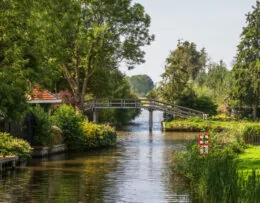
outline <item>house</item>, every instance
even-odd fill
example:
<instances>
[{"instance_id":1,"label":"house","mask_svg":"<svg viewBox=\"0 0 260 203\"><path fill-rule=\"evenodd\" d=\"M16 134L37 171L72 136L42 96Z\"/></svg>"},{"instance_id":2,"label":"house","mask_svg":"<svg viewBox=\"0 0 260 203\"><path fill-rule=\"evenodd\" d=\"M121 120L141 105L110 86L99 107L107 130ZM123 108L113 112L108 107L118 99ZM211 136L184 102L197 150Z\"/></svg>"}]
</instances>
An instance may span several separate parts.
<instances>
[{"instance_id":1,"label":"house","mask_svg":"<svg viewBox=\"0 0 260 203\"><path fill-rule=\"evenodd\" d=\"M14 121L10 123L5 122L0 122L0 131L8 132L12 135L17 137L22 138L32 143L34 134L34 119L32 115L32 113L27 113L27 114L23 120L18 121ZM30 94L26 93L28 94L25 95L28 102L28 103L33 105L40 104L43 108L47 110L51 108L55 108L56 107L62 103L62 99L47 90L37 87L32 90ZM1 118L1 113L0 115L0 120Z\"/></svg>"}]
</instances>

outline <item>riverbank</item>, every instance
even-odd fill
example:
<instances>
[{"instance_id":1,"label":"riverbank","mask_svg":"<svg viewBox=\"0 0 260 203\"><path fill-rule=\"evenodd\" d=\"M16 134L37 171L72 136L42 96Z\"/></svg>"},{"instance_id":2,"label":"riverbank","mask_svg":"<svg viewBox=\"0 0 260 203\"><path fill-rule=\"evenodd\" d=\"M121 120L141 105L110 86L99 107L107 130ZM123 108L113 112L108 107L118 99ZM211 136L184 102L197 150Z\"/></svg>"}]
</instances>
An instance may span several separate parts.
<instances>
[{"instance_id":1,"label":"riverbank","mask_svg":"<svg viewBox=\"0 0 260 203\"><path fill-rule=\"evenodd\" d=\"M238 166L239 170L243 171L252 170L256 170L260 172L260 146L248 146L243 153L239 155L238 160L239 160L239 164Z\"/></svg>"},{"instance_id":2,"label":"riverbank","mask_svg":"<svg viewBox=\"0 0 260 203\"><path fill-rule=\"evenodd\" d=\"M260 126L260 122L246 121L225 121L207 120L203 120L199 118L190 118L188 119L178 119L168 122L164 122L164 130L167 131L171 131L192 132L206 132L210 131L215 132L222 132L226 131L230 129L239 128L249 126Z\"/></svg>"},{"instance_id":3,"label":"riverbank","mask_svg":"<svg viewBox=\"0 0 260 203\"><path fill-rule=\"evenodd\" d=\"M102 148L76 153L71 153L61 154L54 156L29 160L26 166L19 167L2 174L2 181L0 181L0 199L5 202L54 202L75 202L76 199L79 202L186 202L190 202L190 191L186 181L182 177L172 173L171 162L171 155L189 140L194 139L196 133L183 133L161 132L159 122L154 124L155 128L152 133L147 130L147 120L138 119L138 131L136 126L130 126L124 131L118 131L117 147Z\"/></svg>"},{"instance_id":4,"label":"riverbank","mask_svg":"<svg viewBox=\"0 0 260 203\"><path fill-rule=\"evenodd\" d=\"M187 131L196 129L196 132L205 132L210 133L210 149L208 155L199 155L198 150L199 149L197 141L195 140L187 145L186 148L175 154L173 158L175 160L174 171L182 174L189 179L193 191L196 195L195 199L203 200L206 199L210 202L257 202L260 198L260 146L254 146L247 144L257 141L253 144L259 144L260 126L259 122L239 121L213 121L211 120L205 121L198 119L189 119L185 120L176 120L165 124L171 131L183 129Z\"/></svg>"}]
</instances>

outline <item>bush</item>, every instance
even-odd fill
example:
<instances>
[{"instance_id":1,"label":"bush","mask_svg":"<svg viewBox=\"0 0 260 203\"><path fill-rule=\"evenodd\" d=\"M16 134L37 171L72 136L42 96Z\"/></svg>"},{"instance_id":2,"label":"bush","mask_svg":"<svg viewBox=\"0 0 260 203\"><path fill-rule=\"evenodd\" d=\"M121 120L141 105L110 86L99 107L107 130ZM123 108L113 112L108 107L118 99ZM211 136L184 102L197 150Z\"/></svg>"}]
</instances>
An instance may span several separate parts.
<instances>
[{"instance_id":1,"label":"bush","mask_svg":"<svg viewBox=\"0 0 260 203\"><path fill-rule=\"evenodd\" d=\"M116 141L116 133L114 129L109 126L90 123L84 120L83 116L81 114L77 114L73 107L68 105L63 104L55 111L51 119L52 119L53 124L61 128L62 134L64 138L65 143L68 145L69 149L79 151L86 150L94 148L109 146L115 145Z\"/></svg>"},{"instance_id":2,"label":"bush","mask_svg":"<svg viewBox=\"0 0 260 203\"><path fill-rule=\"evenodd\" d=\"M116 144L116 137L117 137L116 133L114 129L107 125L99 125L87 122L82 122L81 125L84 137L84 148L87 149L102 147L107 146L112 146Z\"/></svg>"},{"instance_id":3,"label":"bush","mask_svg":"<svg viewBox=\"0 0 260 203\"><path fill-rule=\"evenodd\" d=\"M63 138L64 138L64 142L67 144L69 149L76 150L83 150L83 144L84 146L83 139L83 134L81 128L81 123L84 120L82 115L81 114L77 114L75 110L72 106L63 104L58 108L57 108L51 118L53 124L57 126L61 129Z\"/></svg>"},{"instance_id":4,"label":"bush","mask_svg":"<svg viewBox=\"0 0 260 203\"><path fill-rule=\"evenodd\" d=\"M35 133L34 140L34 145L44 146L48 146L50 143L51 138L50 129L51 125L50 118L50 112L45 112L43 108L39 105L37 104L36 106L32 108L32 112L34 119L34 129Z\"/></svg>"},{"instance_id":5,"label":"bush","mask_svg":"<svg viewBox=\"0 0 260 203\"><path fill-rule=\"evenodd\" d=\"M6 133L0 133L0 156L4 156L2 157L9 156L18 156L20 160L25 160L31 157L32 149L28 142L24 141L24 140L12 137L10 134Z\"/></svg>"}]
</instances>

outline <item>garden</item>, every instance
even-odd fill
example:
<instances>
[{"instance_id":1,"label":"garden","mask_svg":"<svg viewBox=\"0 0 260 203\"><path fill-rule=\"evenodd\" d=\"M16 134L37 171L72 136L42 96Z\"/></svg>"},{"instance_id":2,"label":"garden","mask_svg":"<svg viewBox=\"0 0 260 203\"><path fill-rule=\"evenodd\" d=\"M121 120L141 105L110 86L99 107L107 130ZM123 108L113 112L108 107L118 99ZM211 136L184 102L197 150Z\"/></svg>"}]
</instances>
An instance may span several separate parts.
<instances>
[{"instance_id":1,"label":"garden","mask_svg":"<svg viewBox=\"0 0 260 203\"><path fill-rule=\"evenodd\" d=\"M69 150L78 151L88 150L90 149L102 147L112 146L116 144L116 134L115 130L111 127L106 125L99 125L89 122L87 118L82 114L78 112L70 105L63 104L56 109L55 109L52 116L50 112L46 111L38 105L34 106L32 111L35 119L35 125L36 133L34 139L34 145L41 146L50 146L56 144L60 144L64 143L68 146Z\"/></svg>"},{"instance_id":2,"label":"garden","mask_svg":"<svg viewBox=\"0 0 260 203\"><path fill-rule=\"evenodd\" d=\"M73 107L69 105L62 104L51 114L50 110L46 110L39 105L35 105L31 110L33 117L33 127L34 131L33 146L34 148L47 147L45 146L51 147L56 145L65 144L70 151L85 151L96 148L114 146L116 143L116 138L117 136L114 128L107 125L99 125L91 123L81 113L77 113ZM16 138L7 133L0 133L0 157L4 158L8 156L18 156L21 161L31 158L33 149L28 142L22 139Z\"/></svg>"}]
</instances>

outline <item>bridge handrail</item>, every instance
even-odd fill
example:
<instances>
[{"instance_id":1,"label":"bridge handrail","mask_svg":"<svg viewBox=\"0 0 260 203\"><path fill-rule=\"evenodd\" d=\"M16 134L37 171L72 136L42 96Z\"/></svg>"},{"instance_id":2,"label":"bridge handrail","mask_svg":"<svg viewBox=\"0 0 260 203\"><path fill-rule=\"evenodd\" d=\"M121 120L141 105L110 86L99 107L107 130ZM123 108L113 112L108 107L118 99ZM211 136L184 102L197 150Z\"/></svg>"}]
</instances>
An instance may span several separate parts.
<instances>
[{"instance_id":1,"label":"bridge handrail","mask_svg":"<svg viewBox=\"0 0 260 203\"><path fill-rule=\"evenodd\" d=\"M96 108L108 107L121 108L119 107L131 108L151 108L156 110L160 110L169 112L173 112L176 114L180 114L190 116L190 115L199 116L197 115L202 116L205 114L204 112L185 107L157 100L151 99L124 99L120 98L112 99L106 98L108 99L93 99L85 101L85 104L89 107L85 110Z\"/></svg>"}]
</instances>

